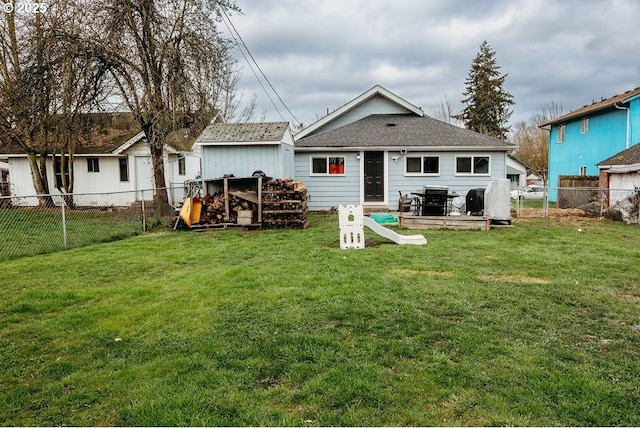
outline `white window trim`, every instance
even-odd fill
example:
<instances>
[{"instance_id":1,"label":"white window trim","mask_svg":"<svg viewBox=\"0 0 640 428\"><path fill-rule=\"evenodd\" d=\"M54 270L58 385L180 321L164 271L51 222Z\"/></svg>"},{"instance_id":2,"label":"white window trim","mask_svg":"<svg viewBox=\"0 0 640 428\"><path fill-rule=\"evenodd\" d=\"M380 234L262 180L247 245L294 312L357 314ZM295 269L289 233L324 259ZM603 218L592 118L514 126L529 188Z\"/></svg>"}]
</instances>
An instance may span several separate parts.
<instances>
[{"instance_id":1,"label":"white window trim","mask_svg":"<svg viewBox=\"0 0 640 428\"><path fill-rule=\"evenodd\" d=\"M562 124L558 126L557 135L557 143L560 144L564 143L566 140L566 124ZM562 140L561 138L562 136Z\"/></svg>"},{"instance_id":2,"label":"white window trim","mask_svg":"<svg viewBox=\"0 0 640 428\"><path fill-rule=\"evenodd\" d=\"M478 176L476 177L485 176L491 176L491 167L492 163L491 160L491 156L487 155L456 155L454 161L454 176ZM487 158L489 163L488 166L488 173L474 173L473 170L475 162L475 158ZM457 172L457 162L458 158L471 158L471 166L472 170L470 173L464 172Z\"/></svg>"},{"instance_id":3,"label":"white window trim","mask_svg":"<svg viewBox=\"0 0 640 428\"><path fill-rule=\"evenodd\" d=\"M583 134L587 134L589 131L589 117L583 117L581 121L581 133Z\"/></svg>"},{"instance_id":4,"label":"white window trim","mask_svg":"<svg viewBox=\"0 0 640 428\"><path fill-rule=\"evenodd\" d=\"M404 175L408 177L423 176L440 176L440 170L441 162L440 164L441 157L438 155L410 155L412 156L404 155ZM421 171L424 167L424 158L438 158L438 173L411 172L407 172L407 159L410 158L418 158L418 156L421 160L420 164L421 166Z\"/></svg>"},{"instance_id":5,"label":"white window trim","mask_svg":"<svg viewBox=\"0 0 640 428\"><path fill-rule=\"evenodd\" d=\"M309 155L309 172L310 176L317 177L343 177L347 175L346 160L346 156L342 155ZM342 158L343 160L344 172L339 174L331 174L329 171L329 158ZM327 173L313 173L313 159L320 159L322 158L326 159Z\"/></svg>"}]
</instances>

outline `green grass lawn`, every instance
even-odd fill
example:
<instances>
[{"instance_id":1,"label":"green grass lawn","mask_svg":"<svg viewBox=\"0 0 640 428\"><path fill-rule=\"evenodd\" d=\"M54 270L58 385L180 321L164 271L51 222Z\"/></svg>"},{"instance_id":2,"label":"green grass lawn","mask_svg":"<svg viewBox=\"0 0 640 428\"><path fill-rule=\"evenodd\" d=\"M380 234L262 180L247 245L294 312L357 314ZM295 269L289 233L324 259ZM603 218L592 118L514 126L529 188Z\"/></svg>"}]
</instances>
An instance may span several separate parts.
<instances>
[{"instance_id":1,"label":"green grass lawn","mask_svg":"<svg viewBox=\"0 0 640 428\"><path fill-rule=\"evenodd\" d=\"M481 231L423 231L429 241L426 246L399 246L366 230L366 250L340 250L337 215L312 215L309 230L177 232L168 230L57 253L0 262L0 425L6 425L458 425L640 425L640 282L640 228L619 223L577 218L516 220L515 227Z\"/></svg>"}]
</instances>

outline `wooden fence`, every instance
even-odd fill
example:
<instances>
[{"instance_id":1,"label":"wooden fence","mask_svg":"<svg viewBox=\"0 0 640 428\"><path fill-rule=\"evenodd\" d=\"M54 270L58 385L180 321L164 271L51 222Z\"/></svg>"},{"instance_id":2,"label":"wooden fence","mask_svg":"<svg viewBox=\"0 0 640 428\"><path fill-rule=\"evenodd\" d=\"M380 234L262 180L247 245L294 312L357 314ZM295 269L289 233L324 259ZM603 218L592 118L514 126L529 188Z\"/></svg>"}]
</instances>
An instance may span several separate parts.
<instances>
[{"instance_id":1,"label":"wooden fence","mask_svg":"<svg viewBox=\"0 0 640 428\"><path fill-rule=\"evenodd\" d=\"M558 185L558 194L557 198L558 208L577 208L588 204L600 198L599 183L599 176L559 176Z\"/></svg>"}]
</instances>

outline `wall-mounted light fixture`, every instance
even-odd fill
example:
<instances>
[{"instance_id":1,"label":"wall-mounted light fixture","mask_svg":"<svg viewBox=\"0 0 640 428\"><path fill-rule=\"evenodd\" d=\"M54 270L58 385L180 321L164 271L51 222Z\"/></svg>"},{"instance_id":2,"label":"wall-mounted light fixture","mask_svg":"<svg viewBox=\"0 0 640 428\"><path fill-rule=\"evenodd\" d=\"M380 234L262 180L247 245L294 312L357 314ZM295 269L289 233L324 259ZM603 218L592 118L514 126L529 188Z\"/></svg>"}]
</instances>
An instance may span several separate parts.
<instances>
[{"instance_id":1,"label":"wall-mounted light fixture","mask_svg":"<svg viewBox=\"0 0 640 428\"><path fill-rule=\"evenodd\" d=\"M396 156L392 156L392 160L397 163L400 157L401 156L394 155Z\"/></svg>"},{"instance_id":2,"label":"wall-mounted light fixture","mask_svg":"<svg viewBox=\"0 0 640 428\"><path fill-rule=\"evenodd\" d=\"M356 159L359 160L360 160L361 157L359 153L357 154L356 155Z\"/></svg>"}]
</instances>

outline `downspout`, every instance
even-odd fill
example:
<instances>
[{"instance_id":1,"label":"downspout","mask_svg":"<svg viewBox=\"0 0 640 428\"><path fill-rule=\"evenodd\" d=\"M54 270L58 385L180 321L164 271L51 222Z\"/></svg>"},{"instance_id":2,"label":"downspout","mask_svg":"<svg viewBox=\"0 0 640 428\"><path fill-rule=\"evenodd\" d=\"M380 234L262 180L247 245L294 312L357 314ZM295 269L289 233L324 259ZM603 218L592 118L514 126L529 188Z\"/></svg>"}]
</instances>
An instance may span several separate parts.
<instances>
[{"instance_id":1,"label":"downspout","mask_svg":"<svg viewBox=\"0 0 640 428\"><path fill-rule=\"evenodd\" d=\"M627 111L627 115L626 122L627 126L626 127L626 148L627 150L630 146L630 129L631 125L630 120L630 108L628 107L622 107L617 105L617 103L612 104L616 109L625 110Z\"/></svg>"}]
</instances>

